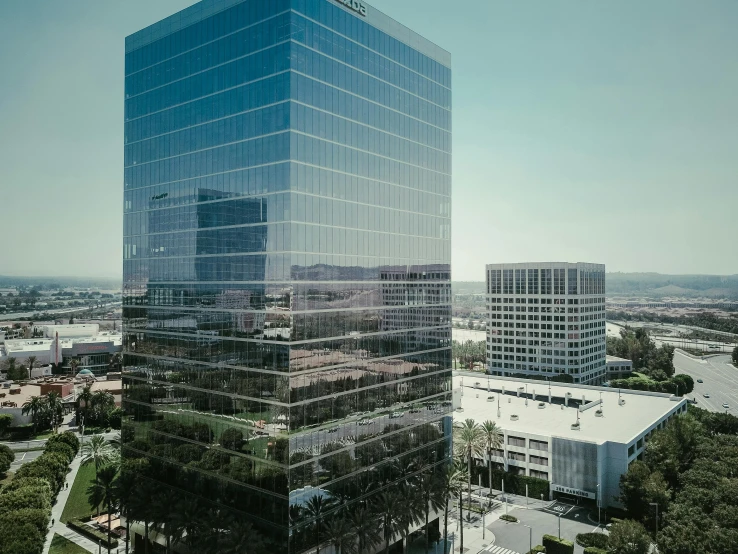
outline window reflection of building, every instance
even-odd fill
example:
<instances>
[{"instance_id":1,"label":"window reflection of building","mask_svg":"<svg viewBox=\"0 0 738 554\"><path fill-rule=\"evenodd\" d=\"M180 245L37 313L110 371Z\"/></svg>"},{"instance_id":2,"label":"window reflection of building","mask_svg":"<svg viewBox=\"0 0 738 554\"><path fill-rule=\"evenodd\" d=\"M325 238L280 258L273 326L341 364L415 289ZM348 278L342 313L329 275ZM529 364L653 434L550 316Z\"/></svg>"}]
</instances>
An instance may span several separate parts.
<instances>
[{"instance_id":1,"label":"window reflection of building","mask_svg":"<svg viewBox=\"0 0 738 554\"><path fill-rule=\"evenodd\" d=\"M314 546L313 522L305 507L310 498L342 498L346 509L371 500L373 492L397 483L396 469L422 458L439 470L450 456L450 60L448 54L405 29L373 9L363 19L334 2L228 2L226 8L214 0L204 0L182 15L127 38L124 221L124 458L148 459L147 490L193 502L219 519L210 542L226 539L236 521L247 521L270 539L275 552L301 552ZM332 50L339 43L350 59Z\"/></svg>"}]
</instances>

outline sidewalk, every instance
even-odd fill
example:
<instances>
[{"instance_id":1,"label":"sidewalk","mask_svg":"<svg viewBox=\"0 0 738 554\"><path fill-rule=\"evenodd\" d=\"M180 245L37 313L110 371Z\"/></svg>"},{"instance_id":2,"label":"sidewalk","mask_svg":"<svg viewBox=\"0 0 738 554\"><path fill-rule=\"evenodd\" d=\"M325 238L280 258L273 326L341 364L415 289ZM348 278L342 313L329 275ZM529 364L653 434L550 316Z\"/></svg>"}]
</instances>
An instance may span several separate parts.
<instances>
[{"instance_id":1,"label":"sidewalk","mask_svg":"<svg viewBox=\"0 0 738 554\"><path fill-rule=\"evenodd\" d=\"M46 539L43 552L48 552L55 533L61 535L92 553L98 553L98 545L69 528L60 522L61 515L68 499L70 493L75 479L81 465L81 457L77 455L70 465L70 470L66 477L65 482L69 487L62 486L52 510L51 518L54 520L54 525L50 525Z\"/></svg>"}]
</instances>

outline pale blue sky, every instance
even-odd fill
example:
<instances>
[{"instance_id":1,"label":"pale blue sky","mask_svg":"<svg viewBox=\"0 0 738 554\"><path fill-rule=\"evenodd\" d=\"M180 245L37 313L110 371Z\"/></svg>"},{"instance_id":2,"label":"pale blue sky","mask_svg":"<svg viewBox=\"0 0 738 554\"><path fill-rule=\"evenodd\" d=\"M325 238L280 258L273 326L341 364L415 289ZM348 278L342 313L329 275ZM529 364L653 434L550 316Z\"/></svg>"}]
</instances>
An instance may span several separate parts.
<instances>
[{"instance_id":1,"label":"pale blue sky","mask_svg":"<svg viewBox=\"0 0 738 554\"><path fill-rule=\"evenodd\" d=\"M454 101L453 279L482 280L484 263L563 260L605 262L609 271L653 271L665 273L738 273L738 32L738 4L735 0L501 1L421 0L375 0L369 3L452 52ZM194 3L190 0L1 0L0 5L0 208L3 240L0 246L0 275L120 275L121 265L124 36Z\"/></svg>"}]
</instances>

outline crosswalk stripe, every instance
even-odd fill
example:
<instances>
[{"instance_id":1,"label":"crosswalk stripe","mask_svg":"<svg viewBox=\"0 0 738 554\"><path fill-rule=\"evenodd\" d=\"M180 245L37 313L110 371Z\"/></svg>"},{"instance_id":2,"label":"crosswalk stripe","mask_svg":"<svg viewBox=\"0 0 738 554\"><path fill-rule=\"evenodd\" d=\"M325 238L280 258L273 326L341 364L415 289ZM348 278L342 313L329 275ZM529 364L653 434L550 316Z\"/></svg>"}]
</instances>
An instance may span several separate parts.
<instances>
[{"instance_id":1,"label":"crosswalk stripe","mask_svg":"<svg viewBox=\"0 0 738 554\"><path fill-rule=\"evenodd\" d=\"M490 552L492 554L518 554L518 553L500 546L490 545L485 550L486 552Z\"/></svg>"}]
</instances>

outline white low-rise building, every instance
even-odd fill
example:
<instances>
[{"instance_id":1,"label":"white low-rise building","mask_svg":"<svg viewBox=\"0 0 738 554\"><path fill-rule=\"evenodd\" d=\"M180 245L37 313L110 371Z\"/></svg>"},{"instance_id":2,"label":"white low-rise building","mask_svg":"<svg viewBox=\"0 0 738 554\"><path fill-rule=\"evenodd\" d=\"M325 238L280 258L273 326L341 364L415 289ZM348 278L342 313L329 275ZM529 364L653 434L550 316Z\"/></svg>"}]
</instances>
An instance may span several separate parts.
<instances>
[{"instance_id":1,"label":"white low-rise building","mask_svg":"<svg viewBox=\"0 0 738 554\"><path fill-rule=\"evenodd\" d=\"M671 418L687 410L687 400L667 394L581 385L460 373L454 376L454 421L461 421L470 418L480 423L491 419L504 431L504 445L493 457L492 462L513 472L547 480L551 483L552 497L586 498L597 501L601 507L620 506L617 500L620 476L627 471L629 464L643 455L646 442L654 431L664 427Z\"/></svg>"}]
</instances>

